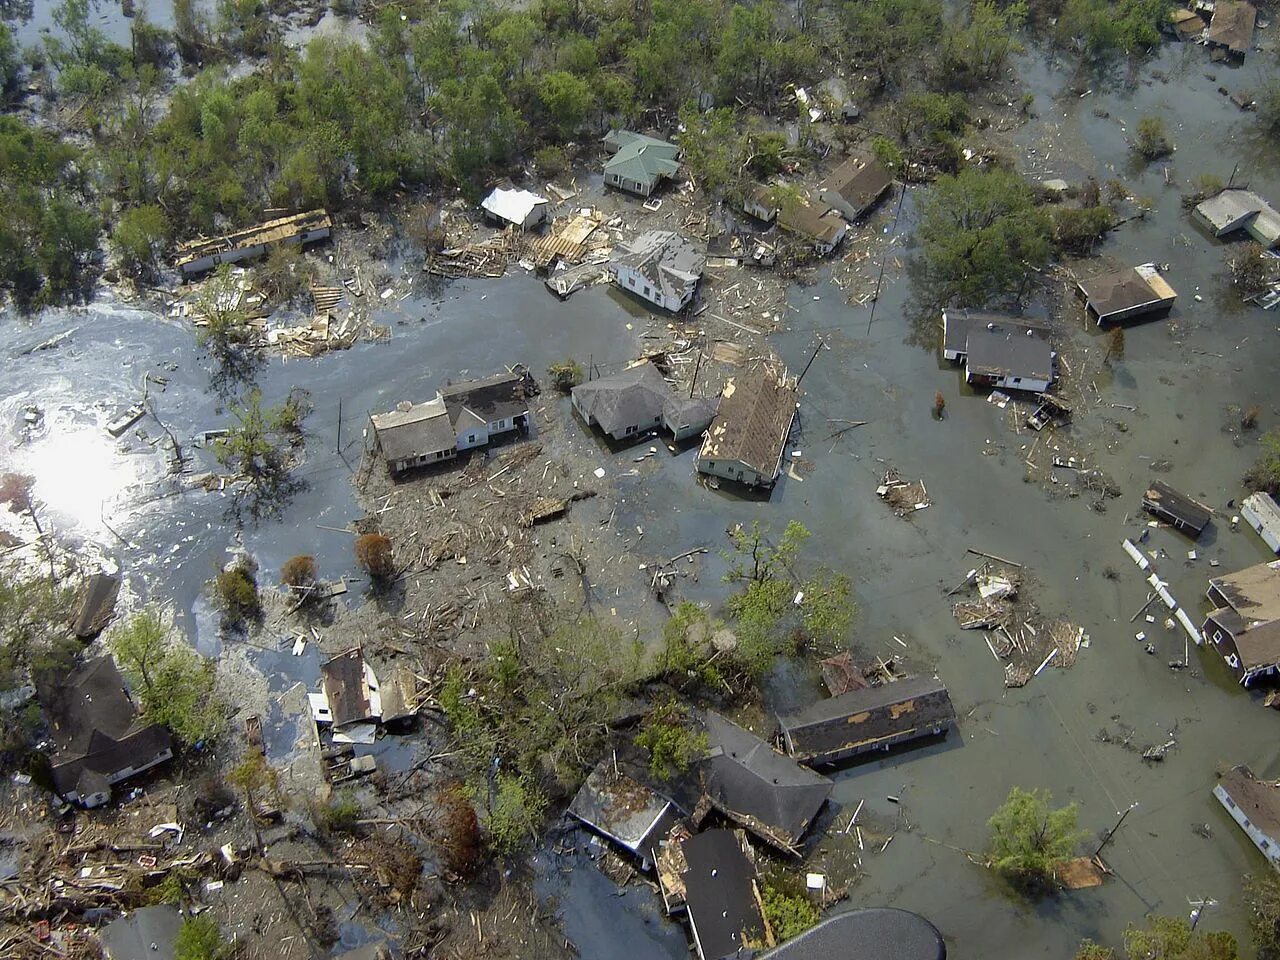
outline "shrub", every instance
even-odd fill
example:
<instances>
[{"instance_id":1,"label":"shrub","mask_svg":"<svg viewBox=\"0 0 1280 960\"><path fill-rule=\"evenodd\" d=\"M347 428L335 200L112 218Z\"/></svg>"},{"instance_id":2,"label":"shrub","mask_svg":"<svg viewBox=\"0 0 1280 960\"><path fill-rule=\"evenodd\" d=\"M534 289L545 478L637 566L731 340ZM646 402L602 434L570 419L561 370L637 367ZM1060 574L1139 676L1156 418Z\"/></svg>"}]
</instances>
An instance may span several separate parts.
<instances>
[{"instance_id":1,"label":"shrub","mask_svg":"<svg viewBox=\"0 0 1280 960\"><path fill-rule=\"evenodd\" d=\"M797 877L777 872L765 880L761 897L765 916L779 943L783 942L801 934L818 922L819 911L810 899Z\"/></svg>"},{"instance_id":2,"label":"shrub","mask_svg":"<svg viewBox=\"0 0 1280 960\"><path fill-rule=\"evenodd\" d=\"M393 548L390 538L376 532L360 536L355 542L354 549L357 562L374 580L382 580L391 576L394 572Z\"/></svg>"},{"instance_id":3,"label":"shrub","mask_svg":"<svg viewBox=\"0 0 1280 960\"><path fill-rule=\"evenodd\" d=\"M318 568L314 557L309 555L299 555L287 560L281 569L281 583L293 587L306 587L314 584L317 578Z\"/></svg>"},{"instance_id":4,"label":"shrub","mask_svg":"<svg viewBox=\"0 0 1280 960\"><path fill-rule=\"evenodd\" d=\"M568 392L575 386L581 383L583 379L583 369L577 361L571 358L567 358L563 361L550 364L547 369L553 385L562 392Z\"/></svg>"},{"instance_id":5,"label":"shrub","mask_svg":"<svg viewBox=\"0 0 1280 960\"><path fill-rule=\"evenodd\" d=\"M1143 160L1152 161L1170 155L1175 148L1168 138L1163 120L1157 116L1146 116L1139 120L1136 129L1136 136L1132 146L1134 150Z\"/></svg>"},{"instance_id":6,"label":"shrub","mask_svg":"<svg viewBox=\"0 0 1280 960\"><path fill-rule=\"evenodd\" d=\"M261 608L256 581L247 564L238 563L218 573L215 581L216 593L228 620L235 624L257 615Z\"/></svg>"},{"instance_id":7,"label":"shrub","mask_svg":"<svg viewBox=\"0 0 1280 960\"><path fill-rule=\"evenodd\" d=\"M563 148L551 144L538 149L534 154L534 163L541 174L549 179L556 179L568 169L568 158Z\"/></svg>"},{"instance_id":8,"label":"shrub","mask_svg":"<svg viewBox=\"0 0 1280 960\"><path fill-rule=\"evenodd\" d=\"M1055 810L1050 807L1051 797L1047 791L1026 790L1013 786L1007 799L990 819L991 838L989 848L991 865L999 872L1028 891L1037 891L1051 886L1057 865L1070 857L1081 837L1077 827L1077 807L1073 804Z\"/></svg>"},{"instance_id":9,"label":"shrub","mask_svg":"<svg viewBox=\"0 0 1280 960\"><path fill-rule=\"evenodd\" d=\"M671 780L678 774L686 772L692 763L704 755L708 747L708 739L705 732L694 729L686 712L674 699L657 706L646 717L634 742L650 755L650 774L661 780Z\"/></svg>"},{"instance_id":10,"label":"shrub","mask_svg":"<svg viewBox=\"0 0 1280 960\"><path fill-rule=\"evenodd\" d=\"M176 960L218 960L227 955L230 945L223 937L215 920L206 913L184 919L173 942L173 955Z\"/></svg>"},{"instance_id":11,"label":"shrub","mask_svg":"<svg viewBox=\"0 0 1280 960\"><path fill-rule=\"evenodd\" d=\"M362 811L358 802L352 793L346 792L317 807L315 814L317 826L328 832L352 834L358 829L358 820Z\"/></svg>"},{"instance_id":12,"label":"shrub","mask_svg":"<svg viewBox=\"0 0 1280 960\"><path fill-rule=\"evenodd\" d=\"M516 853L535 837L547 804L546 798L528 778L500 772L497 777L497 790L490 807L487 826L490 847L499 855L510 855Z\"/></svg>"},{"instance_id":13,"label":"shrub","mask_svg":"<svg viewBox=\"0 0 1280 960\"><path fill-rule=\"evenodd\" d=\"M1114 224L1115 216L1109 207L1100 205L1082 209L1066 207L1053 210L1054 239L1059 249L1073 254L1082 255L1088 254L1104 237Z\"/></svg>"},{"instance_id":14,"label":"shrub","mask_svg":"<svg viewBox=\"0 0 1280 960\"><path fill-rule=\"evenodd\" d=\"M1259 442L1261 450L1254 464L1245 475L1244 480L1245 485L1255 491L1263 491L1273 495L1280 494L1280 429L1272 429L1260 437Z\"/></svg>"}]
</instances>

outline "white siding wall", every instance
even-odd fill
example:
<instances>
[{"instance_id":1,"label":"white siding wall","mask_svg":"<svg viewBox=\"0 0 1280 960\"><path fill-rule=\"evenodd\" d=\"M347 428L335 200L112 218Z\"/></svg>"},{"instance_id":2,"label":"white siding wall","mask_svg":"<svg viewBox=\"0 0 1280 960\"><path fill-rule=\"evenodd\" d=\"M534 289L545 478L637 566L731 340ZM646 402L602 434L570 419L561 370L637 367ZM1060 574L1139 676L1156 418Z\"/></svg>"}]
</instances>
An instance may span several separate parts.
<instances>
[{"instance_id":1,"label":"white siding wall","mask_svg":"<svg viewBox=\"0 0 1280 960\"><path fill-rule=\"evenodd\" d=\"M1280 865L1280 840L1269 836L1252 824L1246 815L1230 797L1225 789L1220 784L1214 787L1214 794L1222 805L1249 837L1255 845L1273 864Z\"/></svg>"}]
</instances>

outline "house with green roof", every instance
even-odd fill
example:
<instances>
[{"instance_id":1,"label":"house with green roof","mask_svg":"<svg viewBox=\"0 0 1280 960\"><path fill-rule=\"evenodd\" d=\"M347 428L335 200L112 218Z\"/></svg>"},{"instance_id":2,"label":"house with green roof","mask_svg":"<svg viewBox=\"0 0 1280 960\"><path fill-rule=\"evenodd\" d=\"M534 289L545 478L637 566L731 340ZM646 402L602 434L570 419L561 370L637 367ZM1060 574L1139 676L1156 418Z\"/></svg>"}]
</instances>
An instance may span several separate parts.
<instances>
[{"instance_id":1,"label":"house with green roof","mask_svg":"<svg viewBox=\"0 0 1280 960\"><path fill-rule=\"evenodd\" d=\"M679 148L674 144L631 131L613 130L604 139L605 146L613 154L604 167L605 184L644 197L649 197L662 179L673 177L679 169L677 159Z\"/></svg>"}]
</instances>

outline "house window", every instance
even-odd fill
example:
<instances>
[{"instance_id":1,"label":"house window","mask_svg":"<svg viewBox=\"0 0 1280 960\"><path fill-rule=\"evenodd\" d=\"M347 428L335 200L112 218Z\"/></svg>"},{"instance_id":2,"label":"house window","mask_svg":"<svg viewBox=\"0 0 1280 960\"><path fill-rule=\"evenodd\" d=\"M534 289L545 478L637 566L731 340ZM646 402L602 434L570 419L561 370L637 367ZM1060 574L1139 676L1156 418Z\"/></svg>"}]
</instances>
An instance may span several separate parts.
<instances>
[{"instance_id":1,"label":"house window","mask_svg":"<svg viewBox=\"0 0 1280 960\"><path fill-rule=\"evenodd\" d=\"M497 429L504 429L506 424L505 418L497 421Z\"/></svg>"},{"instance_id":2,"label":"house window","mask_svg":"<svg viewBox=\"0 0 1280 960\"><path fill-rule=\"evenodd\" d=\"M643 288L643 293L645 297L651 297L651 289L647 284Z\"/></svg>"},{"instance_id":3,"label":"house window","mask_svg":"<svg viewBox=\"0 0 1280 960\"><path fill-rule=\"evenodd\" d=\"M632 434L637 431L637 426L628 426L625 431L625 434L628 435Z\"/></svg>"},{"instance_id":4,"label":"house window","mask_svg":"<svg viewBox=\"0 0 1280 960\"><path fill-rule=\"evenodd\" d=\"M1015 384L1017 384L1021 383L1022 379L1023 378L1018 377L1014 377L1011 381Z\"/></svg>"},{"instance_id":5,"label":"house window","mask_svg":"<svg viewBox=\"0 0 1280 960\"><path fill-rule=\"evenodd\" d=\"M468 443L476 443L476 435L473 433L468 435L467 440Z\"/></svg>"},{"instance_id":6,"label":"house window","mask_svg":"<svg viewBox=\"0 0 1280 960\"><path fill-rule=\"evenodd\" d=\"M1213 639L1216 643L1220 643L1223 639L1223 634L1221 630L1215 630L1213 635Z\"/></svg>"},{"instance_id":7,"label":"house window","mask_svg":"<svg viewBox=\"0 0 1280 960\"><path fill-rule=\"evenodd\" d=\"M1239 660L1237 656L1233 654L1234 655L1230 655L1226 658L1226 662L1234 669L1239 667Z\"/></svg>"},{"instance_id":8,"label":"house window","mask_svg":"<svg viewBox=\"0 0 1280 960\"><path fill-rule=\"evenodd\" d=\"M627 279L627 284L633 288L637 285L635 283L635 279L633 276L629 276Z\"/></svg>"},{"instance_id":9,"label":"house window","mask_svg":"<svg viewBox=\"0 0 1280 960\"><path fill-rule=\"evenodd\" d=\"M1224 795L1225 802L1229 807L1234 808L1236 807L1234 800L1228 795Z\"/></svg>"}]
</instances>

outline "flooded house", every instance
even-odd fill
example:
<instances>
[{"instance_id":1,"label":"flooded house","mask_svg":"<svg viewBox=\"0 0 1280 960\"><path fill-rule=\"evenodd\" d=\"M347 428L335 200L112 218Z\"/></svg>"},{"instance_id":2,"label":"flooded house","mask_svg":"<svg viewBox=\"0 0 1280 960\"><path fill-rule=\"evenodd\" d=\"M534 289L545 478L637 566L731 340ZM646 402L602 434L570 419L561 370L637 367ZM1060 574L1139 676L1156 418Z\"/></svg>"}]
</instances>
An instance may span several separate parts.
<instances>
[{"instance_id":1,"label":"flooded house","mask_svg":"<svg viewBox=\"0 0 1280 960\"><path fill-rule=\"evenodd\" d=\"M355 723L375 721L381 717L381 699L377 679L371 667L365 660L361 647L354 647L328 660L321 664L322 691L325 702L325 712L334 728L340 728Z\"/></svg>"},{"instance_id":2,"label":"flooded house","mask_svg":"<svg viewBox=\"0 0 1280 960\"><path fill-rule=\"evenodd\" d=\"M1263 540L1273 552L1280 553L1280 507L1272 496L1264 492L1257 492L1252 494L1242 502L1240 511L1241 515L1249 525Z\"/></svg>"},{"instance_id":3,"label":"flooded house","mask_svg":"<svg viewBox=\"0 0 1280 960\"><path fill-rule=\"evenodd\" d=\"M892 174L877 160L873 159L849 158L823 182L819 193L821 201L837 211L850 222L856 222L865 216L889 190L893 182Z\"/></svg>"},{"instance_id":4,"label":"flooded house","mask_svg":"<svg viewBox=\"0 0 1280 960\"><path fill-rule=\"evenodd\" d=\"M175 905L162 904L141 907L122 914L99 930L96 935L106 960L173 960L175 942L184 918Z\"/></svg>"},{"instance_id":5,"label":"flooded house","mask_svg":"<svg viewBox=\"0 0 1280 960\"><path fill-rule=\"evenodd\" d=\"M104 629L114 616L115 606L120 586L119 576L99 572L88 577L81 590L80 602L73 625L73 631L79 639L88 639L94 637Z\"/></svg>"},{"instance_id":6,"label":"flooded house","mask_svg":"<svg viewBox=\"0 0 1280 960\"><path fill-rule=\"evenodd\" d=\"M923 737L944 734L956 721L956 714L946 687L937 678L917 677L850 691L841 695L820 700L798 713L778 717L781 739L789 755L799 762L811 765L836 763L873 750L886 750L895 745Z\"/></svg>"},{"instance_id":7,"label":"flooded house","mask_svg":"<svg viewBox=\"0 0 1280 960\"><path fill-rule=\"evenodd\" d=\"M295 215L272 220L216 238L190 241L179 245L176 266L188 277L210 270L224 263L233 263L262 256L276 246L289 244L301 246L331 237L332 220L324 209L318 209Z\"/></svg>"},{"instance_id":8,"label":"flooded house","mask_svg":"<svg viewBox=\"0 0 1280 960\"><path fill-rule=\"evenodd\" d=\"M761 909L754 864L744 848L745 842L732 830L712 829L688 838L681 845L686 868L682 876L685 906L692 940L699 960L738 960L765 943L766 929Z\"/></svg>"},{"instance_id":9,"label":"flooded house","mask_svg":"<svg viewBox=\"0 0 1280 960\"><path fill-rule=\"evenodd\" d=\"M1280 241L1280 214L1264 199L1252 191L1232 188L1223 190L1214 196L1203 201L1194 208L1193 219L1220 239L1242 231L1267 248L1275 247Z\"/></svg>"},{"instance_id":10,"label":"flooded house","mask_svg":"<svg viewBox=\"0 0 1280 960\"><path fill-rule=\"evenodd\" d=\"M592 830L626 850L641 861L642 870L650 870L655 860L655 850L681 817L673 803L618 769L616 762L606 759L597 764L578 791L568 809L568 813Z\"/></svg>"},{"instance_id":11,"label":"flooded house","mask_svg":"<svg viewBox=\"0 0 1280 960\"><path fill-rule=\"evenodd\" d=\"M1280 868L1280 784L1259 780L1246 765L1237 765L1221 775L1212 793L1254 844L1273 866Z\"/></svg>"},{"instance_id":12,"label":"flooded house","mask_svg":"<svg viewBox=\"0 0 1280 960\"><path fill-rule=\"evenodd\" d=\"M1150 482L1142 497L1142 507L1147 513L1196 539L1211 520L1213 512L1210 507L1176 490L1162 480L1157 479Z\"/></svg>"},{"instance_id":13,"label":"flooded house","mask_svg":"<svg viewBox=\"0 0 1280 960\"><path fill-rule=\"evenodd\" d=\"M696 461L696 468L700 473L735 481L753 487L769 487L775 483L779 474L786 443L798 406L798 390L786 376L776 377L764 370L744 377L730 378L724 387L716 415L707 431Z\"/></svg>"},{"instance_id":14,"label":"flooded house","mask_svg":"<svg viewBox=\"0 0 1280 960\"><path fill-rule=\"evenodd\" d=\"M662 180L674 177L679 169L679 147L669 142L627 130L612 130L604 137L604 146L612 154L604 167L604 181L606 185L647 198L653 193Z\"/></svg>"},{"instance_id":15,"label":"flooded house","mask_svg":"<svg viewBox=\"0 0 1280 960\"><path fill-rule=\"evenodd\" d=\"M1113 273L1079 281L1077 289L1089 315L1095 318L1097 324L1118 323L1166 312L1172 307L1177 294L1164 278L1156 264L1148 263Z\"/></svg>"},{"instance_id":16,"label":"flooded house","mask_svg":"<svg viewBox=\"0 0 1280 960\"><path fill-rule=\"evenodd\" d=\"M52 781L56 792L67 801L91 808L108 802L113 785L167 761L173 756L173 743L167 728L141 719L112 657L104 656L84 662L66 676L37 678L40 700L48 718L53 749L50 757Z\"/></svg>"},{"instance_id":17,"label":"flooded house","mask_svg":"<svg viewBox=\"0 0 1280 960\"><path fill-rule=\"evenodd\" d=\"M506 187L497 187L482 201L481 206L486 218L499 224L515 226L521 229L529 229L546 221L550 205L548 199L526 190Z\"/></svg>"},{"instance_id":18,"label":"flooded house","mask_svg":"<svg viewBox=\"0 0 1280 960\"><path fill-rule=\"evenodd\" d=\"M414 468L453 459L457 454L457 437L444 400L438 393L434 399L419 403L403 402L390 412L370 415L374 448L382 457L393 476Z\"/></svg>"},{"instance_id":19,"label":"flooded house","mask_svg":"<svg viewBox=\"0 0 1280 960\"><path fill-rule=\"evenodd\" d=\"M945 942L936 927L923 916L897 908L870 908L849 910L825 917L811 928L773 949L757 955L756 960L946 960L947 952Z\"/></svg>"},{"instance_id":20,"label":"flooded house","mask_svg":"<svg viewBox=\"0 0 1280 960\"><path fill-rule=\"evenodd\" d=\"M784 206L778 216L778 223L783 230L795 236L808 245L821 257L832 253L846 235L848 224L840 214L833 210L813 206L807 203L791 203Z\"/></svg>"},{"instance_id":21,"label":"flooded house","mask_svg":"<svg viewBox=\"0 0 1280 960\"><path fill-rule=\"evenodd\" d=\"M708 756L696 765L695 772L703 795L714 809L780 850L795 854L834 786L830 780L800 765L748 731L710 710L704 720L708 741Z\"/></svg>"},{"instance_id":22,"label":"flooded house","mask_svg":"<svg viewBox=\"0 0 1280 960\"><path fill-rule=\"evenodd\" d=\"M1280 560L1255 565L1227 576L1211 578L1207 595L1214 608L1206 617L1201 631L1215 646L1242 685L1247 686L1260 677L1275 675L1280 667Z\"/></svg>"},{"instance_id":23,"label":"flooded house","mask_svg":"<svg viewBox=\"0 0 1280 960\"><path fill-rule=\"evenodd\" d=\"M656 366L647 360L635 364L616 374L588 381L571 388L571 401L574 409L586 424L597 428L616 441L635 440L660 427L670 432L676 443L700 435L712 421L719 402L718 398L688 398L677 396Z\"/></svg>"},{"instance_id":24,"label":"flooded house","mask_svg":"<svg viewBox=\"0 0 1280 960\"><path fill-rule=\"evenodd\" d=\"M498 436L528 429L528 398L536 392L529 377L522 372L505 372L478 379L446 384L439 392L450 418L458 451L488 444Z\"/></svg>"},{"instance_id":25,"label":"flooded house","mask_svg":"<svg viewBox=\"0 0 1280 960\"><path fill-rule=\"evenodd\" d=\"M1253 5L1243 0L1216 0L1207 34L1204 37L1214 59L1230 58L1242 61L1252 46L1257 13Z\"/></svg>"},{"instance_id":26,"label":"flooded house","mask_svg":"<svg viewBox=\"0 0 1280 960\"><path fill-rule=\"evenodd\" d=\"M772 189L764 184L753 183L745 190L741 203L742 210L749 215L765 223L771 223L778 217L779 208L774 199Z\"/></svg>"},{"instance_id":27,"label":"flooded house","mask_svg":"<svg viewBox=\"0 0 1280 960\"><path fill-rule=\"evenodd\" d=\"M943 353L946 360L964 365L966 383L973 385L1043 393L1055 380L1056 356L1048 340L1048 329L1044 326L1005 315L964 309L943 310Z\"/></svg>"},{"instance_id":28,"label":"flooded house","mask_svg":"<svg viewBox=\"0 0 1280 960\"><path fill-rule=\"evenodd\" d=\"M691 302L704 271L706 258L689 240L671 231L647 231L628 243L622 244L609 265L609 273L617 286L670 312L677 313Z\"/></svg>"}]
</instances>

